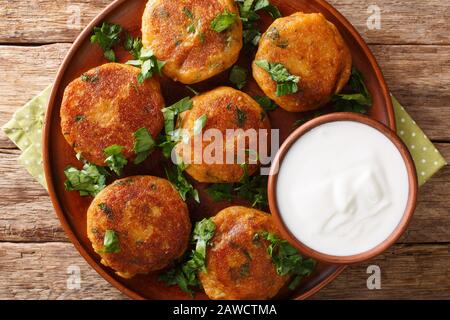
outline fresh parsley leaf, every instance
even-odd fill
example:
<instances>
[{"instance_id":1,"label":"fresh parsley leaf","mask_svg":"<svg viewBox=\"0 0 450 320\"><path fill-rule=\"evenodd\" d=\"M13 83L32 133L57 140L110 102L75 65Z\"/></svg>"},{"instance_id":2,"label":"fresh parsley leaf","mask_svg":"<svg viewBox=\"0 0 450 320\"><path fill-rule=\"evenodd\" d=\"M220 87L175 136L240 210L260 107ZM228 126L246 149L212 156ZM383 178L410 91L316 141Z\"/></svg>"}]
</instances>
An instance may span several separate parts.
<instances>
[{"instance_id":1,"label":"fresh parsley leaf","mask_svg":"<svg viewBox=\"0 0 450 320\"><path fill-rule=\"evenodd\" d=\"M332 101L334 105L336 111L354 112L363 114L367 113L367 109L372 105L372 99L371 95L366 86L362 74L353 66L352 73L348 85L355 93L343 94L338 94L333 96Z\"/></svg>"},{"instance_id":2,"label":"fresh parsley leaf","mask_svg":"<svg viewBox=\"0 0 450 320\"><path fill-rule=\"evenodd\" d=\"M201 133L206 124L207 120L207 116L206 114L202 115L202 116L195 120L193 130L193 134L196 135Z\"/></svg>"},{"instance_id":3,"label":"fresh parsley leaf","mask_svg":"<svg viewBox=\"0 0 450 320\"><path fill-rule=\"evenodd\" d=\"M128 162L122 152L124 148L123 146L117 145L112 145L104 149L104 153L107 157L105 160L105 162L111 170L115 172L118 176L120 176L123 168Z\"/></svg>"},{"instance_id":4,"label":"fresh parsley leaf","mask_svg":"<svg viewBox=\"0 0 450 320\"><path fill-rule=\"evenodd\" d=\"M236 120L239 127L243 128L247 119L247 113L239 108L237 106L236 111Z\"/></svg>"},{"instance_id":5,"label":"fresh parsley leaf","mask_svg":"<svg viewBox=\"0 0 450 320\"><path fill-rule=\"evenodd\" d=\"M67 179L65 182L65 189L68 191L79 191L80 196L91 196L95 197L99 192L105 188L106 177L108 174L105 169L89 163L85 163L82 169L83 170L79 170L72 166L67 167L64 171L64 173Z\"/></svg>"},{"instance_id":6,"label":"fresh parsley leaf","mask_svg":"<svg viewBox=\"0 0 450 320\"><path fill-rule=\"evenodd\" d=\"M166 135L170 135L174 130L175 126L175 119L177 115L192 108L192 102L190 97L186 97L181 100L170 106L163 109L162 110L165 121L165 129Z\"/></svg>"},{"instance_id":7,"label":"fresh parsley leaf","mask_svg":"<svg viewBox=\"0 0 450 320\"><path fill-rule=\"evenodd\" d=\"M219 14L215 17L211 23L211 28L215 31L219 33L223 32L229 28L236 22L238 18L236 14L232 13L227 10L225 10L225 11Z\"/></svg>"},{"instance_id":8,"label":"fresh parsley leaf","mask_svg":"<svg viewBox=\"0 0 450 320\"><path fill-rule=\"evenodd\" d=\"M300 81L300 77L298 76L291 75L284 65L280 63L272 63L265 60L259 60L254 63L269 73L271 77L277 84L276 95L279 96L283 96L289 94L296 93L298 90L298 82Z\"/></svg>"},{"instance_id":9,"label":"fresh parsley leaf","mask_svg":"<svg viewBox=\"0 0 450 320\"><path fill-rule=\"evenodd\" d=\"M266 113L272 111L276 110L278 107L278 105L269 98L265 96L255 96L254 98L264 110Z\"/></svg>"},{"instance_id":10,"label":"fresh parsley leaf","mask_svg":"<svg viewBox=\"0 0 450 320\"><path fill-rule=\"evenodd\" d=\"M115 62L116 60L115 54L112 48L120 41L120 35L122 31L122 27L117 24L111 24L103 21L102 27L94 27L94 32L90 39L91 43L96 43L103 49L105 58L110 61Z\"/></svg>"},{"instance_id":11,"label":"fresh parsley leaf","mask_svg":"<svg viewBox=\"0 0 450 320\"><path fill-rule=\"evenodd\" d=\"M182 10L185 15L191 19L194 19L195 18L193 14L190 10L189 8L185 7L184 6Z\"/></svg>"},{"instance_id":12,"label":"fresh parsley leaf","mask_svg":"<svg viewBox=\"0 0 450 320\"><path fill-rule=\"evenodd\" d=\"M162 74L162 69L166 62L158 60L151 49L141 48L139 53L138 60L130 60L126 62L126 64L141 68L141 71L137 78L139 83L143 83L145 80L150 78L156 73L160 75Z\"/></svg>"},{"instance_id":13,"label":"fresh parsley leaf","mask_svg":"<svg viewBox=\"0 0 450 320\"><path fill-rule=\"evenodd\" d=\"M212 239L215 233L216 226L211 218L209 219L204 219L201 221L196 223L194 230L191 236L191 242L196 247L188 254L187 254L180 264L160 275L159 280L165 282L169 285L178 285L182 291L192 295L193 293L191 287L195 287L200 285L197 273L206 271L205 262L206 264L206 256L207 248L211 239Z\"/></svg>"},{"instance_id":14,"label":"fresh parsley leaf","mask_svg":"<svg viewBox=\"0 0 450 320\"><path fill-rule=\"evenodd\" d=\"M85 116L81 115L76 115L75 117L75 121L77 122L81 122L85 120Z\"/></svg>"},{"instance_id":15,"label":"fresh parsley leaf","mask_svg":"<svg viewBox=\"0 0 450 320\"><path fill-rule=\"evenodd\" d=\"M139 128L134 134L134 150L136 154L136 157L133 164L138 164L143 162L148 156L156 145L156 142L146 128Z\"/></svg>"},{"instance_id":16,"label":"fresh parsley leaf","mask_svg":"<svg viewBox=\"0 0 450 320\"><path fill-rule=\"evenodd\" d=\"M83 82L87 82L94 83L98 82L99 79L98 74L90 75L86 73L85 73L81 75L81 79Z\"/></svg>"},{"instance_id":17,"label":"fresh parsley leaf","mask_svg":"<svg viewBox=\"0 0 450 320\"><path fill-rule=\"evenodd\" d=\"M232 193L234 190L234 185L232 184L214 184L212 185L207 190L207 192L215 202L227 200L225 201L231 201L234 197Z\"/></svg>"},{"instance_id":18,"label":"fresh parsley leaf","mask_svg":"<svg viewBox=\"0 0 450 320\"><path fill-rule=\"evenodd\" d=\"M119 239L117 233L113 230L106 230L104 237L103 249L97 251L97 253L119 253L120 251Z\"/></svg>"},{"instance_id":19,"label":"fresh parsley leaf","mask_svg":"<svg viewBox=\"0 0 450 320\"><path fill-rule=\"evenodd\" d=\"M241 67L237 65L235 65L231 70L230 74L229 79L231 83L235 84L238 89L241 89L246 85L247 81L248 73L246 69Z\"/></svg>"},{"instance_id":20,"label":"fresh parsley leaf","mask_svg":"<svg viewBox=\"0 0 450 320\"><path fill-rule=\"evenodd\" d=\"M312 273L315 267L316 263L313 259L303 259L298 250L291 245L288 241L281 239L276 235L266 231L264 231L257 234L262 238L270 242L267 251L275 266L278 275L282 276L289 275L294 277L289 287L292 291L297 287L303 277L308 276Z\"/></svg>"},{"instance_id":21,"label":"fresh parsley leaf","mask_svg":"<svg viewBox=\"0 0 450 320\"><path fill-rule=\"evenodd\" d=\"M141 38L138 37L134 38L127 32L125 35L124 48L128 51L133 55L134 59L138 60L140 56L140 54L142 47L143 47Z\"/></svg>"},{"instance_id":22,"label":"fresh parsley leaf","mask_svg":"<svg viewBox=\"0 0 450 320\"><path fill-rule=\"evenodd\" d=\"M184 164L178 164L178 165L170 167L165 168L166 175L168 179L177 190L184 201L187 199L187 196L191 196L196 202L200 203L199 195L198 192L186 178L184 174L185 167Z\"/></svg>"}]
</instances>

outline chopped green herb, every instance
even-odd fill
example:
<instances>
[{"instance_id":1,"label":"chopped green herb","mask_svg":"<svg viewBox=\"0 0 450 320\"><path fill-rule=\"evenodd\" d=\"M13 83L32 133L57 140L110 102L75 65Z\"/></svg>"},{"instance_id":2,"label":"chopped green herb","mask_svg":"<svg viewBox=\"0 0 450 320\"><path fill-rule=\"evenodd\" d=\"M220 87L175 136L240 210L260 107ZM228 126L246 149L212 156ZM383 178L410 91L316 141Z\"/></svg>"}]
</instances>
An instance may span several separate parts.
<instances>
[{"instance_id":1,"label":"chopped green herb","mask_svg":"<svg viewBox=\"0 0 450 320\"><path fill-rule=\"evenodd\" d=\"M184 201L186 200L188 195L192 197L196 202L200 203L200 201L198 192L186 178L184 175L185 165L183 164L179 164L170 168L166 167L165 169L167 178L173 185L177 190Z\"/></svg>"},{"instance_id":2,"label":"chopped green herb","mask_svg":"<svg viewBox=\"0 0 450 320\"><path fill-rule=\"evenodd\" d=\"M196 135L201 133L206 124L207 119L207 115L205 114L203 115L197 119L196 119L194 123L193 134Z\"/></svg>"},{"instance_id":3,"label":"chopped green herb","mask_svg":"<svg viewBox=\"0 0 450 320\"><path fill-rule=\"evenodd\" d=\"M201 43L203 44L205 41L205 34L203 32L199 32L198 35L199 38Z\"/></svg>"},{"instance_id":4,"label":"chopped green herb","mask_svg":"<svg viewBox=\"0 0 450 320\"><path fill-rule=\"evenodd\" d=\"M100 203L102 204L99 204L99 208L104 212L107 217L107 218L111 220L113 217L113 212L111 208L104 203Z\"/></svg>"},{"instance_id":5,"label":"chopped green herb","mask_svg":"<svg viewBox=\"0 0 450 320\"><path fill-rule=\"evenodd\" d=\"M184 6L182 10L183 12L183 13L191 19L194 19L195 18L193 14L189 9L190 8L185 7Z\"/></svg>"},{"instance_id":6,"label":"chopped green herb","mask_svg":"<svg viewBox=\"0 0 450 320\"><path fill-rule=\"evenodd\" d=\"M151 49L141 48L139 54L138 59L134 60L130 60L126 62L126 64L135 66L141 68L141 72L137 77L139 83L143 83L145 80L150 78L156 73L160 75L162 74L162 69L166 62L158 60L154 55L153 51Z\"/></svg>"},{"instance_id":7,"label":"chopped green herb","mask_svg":"<svg viewBox=\"0 0 450 320\"><path fill-rule=\"evenodd\" d=\"M219 33L220 33L226 30L232 26L236 22L238 18L236 14L232 13L227 10L225 10L225 11L216 16L212 22L211 23L211 28L215 31Z\"/></svg>"},{"instance_id":8,"label":"chopped green herb","mask_svg":"<svg viewBox=\"0 0 450 320\"><path fill-rule=\"evenodd\" d=\"M283 96L289 94L296 93L298 90L298 82L300 81L300 77L292 75L288 71L283 64L279 63L271 63L266 60L259 60L254 63L269 73L272 79L277 83L276 94L278 96Z\"/></svg>"},{"instance_id":9,"label":"chopped green herb","mask_svg":"<svg viewBox=\"0 0 450 320\"><path fill-rule=\"evenodd\" d=\"M137 164L142 163L148 156L156 145L156 142L146 128L139 128L134 134L134 150L136 154L136 157L133 163Z\"/></svg>"},{"instance_id":10,"label":"chopped green herb","mask_svg":"<svg viewBox=\"0 0 450 320\"><path fill-rule=\"evenodd\" d=\"M194 248L183 260L180 264L160 275L159 280L165 282L169 285L178 285L183 292L193 294L191 287L196 287L200 285L198 278L198 272L206 272L206 258L207 248L210 244L210 240L214 237L216 226L210 217L209 219L204 219L201 221L196 223L191 237Z\"/></svg>"},{"instance_id":11,"label":"chopped green herb","mask_svg":"<svg viewBox=\"0 0 450 320\"><path fill-rule=\"evenodd\" d=\"M163 109L162 110L165 121L165 129L166 135L170 135L173 131L175 127L175 117L179 114L192 108L192 102L190 98L191 97L186 97L181 100L170 106Z\"/></svg>"},{"instance_id":12,"label":"chopped green herb","mask_svg":"<svg viewBox=\"0 0 450 320\"><path fill-rule=\"evenodd\" d=\"M362 74L353 66L351 76L349 82L349 87L356 93L344 94L338 94L333 96L332 100L335 104L334 106L336 111L341 111L361 113L363 114L367 113L367 108L372 105L372 99L371 95L366 86Z\"/></svg>"},{"instance_id":13,"label":"chopped green herb","mask_svg":"<svg viewBox=\"0 0 450 320\"><path fill-rule=\"evenodd\" d=\"M278 29L276 27L272 27L267 31L266 36L267 37L272 40L277 40L281 37L280 36Z\"/></svg>"},{"instance_id":14,"label":"chopped green herb","mask_svg":"<svg viewBox=\"0 0 450 320\"><path fill-rule=\"evenodd\" d=\"M234 198L232 193L234 190L234 185L232 184L214 184L206 190L208 193L215 202L227 200L227 201L231 201Z\"/></svg>"},{"instance_id":15,"label":"chopped green herb","mask_svg":"<svg viewBox=\"0 0 450 320\"><path fill-rule=\"evenodd\" d=\"M134 59L139 59L141 50L143 46L141 38L137 37L138 38L134 38L127 32L125 35L124 48L128 51L133 55Z\"/></svg>"},{"instance_id":16,"label":"chopped green herb","mask_svg":"<svg viewBox=\"0 0 450 320\"><path fill-rule=\"evenodd\" d=\"M230 74L229 79L231 83L235 84L238 89L241 89L246 85L247 81L248 73L246 69L241 67L237 65L235 65L231 70Z\"/></svg>"},{"instance_id":17,"label":"chopped green herb","mask_svg":"<svg viewBox=\"0 0 450 320\"><path fill-rule=\"evenodd\" d=\"M187 85L184 86L195 95L198 96L200 93L193 88Z\"/></svg>"},{"instance_id":18,"label":"chopped green herb","mask_svg":"<svg viewBox=\"0 0 450 320\"><path fill-rule=\"evenodd\" d=\"M316 263L313 259L303 259L298 250L293 247L288 241L280 239L277 235L264 231L259 233L260 237L270 242L267 251L273 262L276 268L278 275L282 276L289 275L294 277L288 289L294 290L298 285L303 277L308 276L312 273L315 267Z\"/></svg>"},{"instance_id":19,"label":"chopped green herb","mask_svg":"<svg viewBox=\"0 0 450 320\"><path fill-rule=\"evenodd\" d=\"M265 96L255 96L254 98L260 105L264 110L266 113L272 111L276 110L278 107L278 105L269 98Z\"/></svg>"},{"instance_id":20,"label":"chopped green herb","mask_svg":"<svg viewBox=\"0 0 450 320\"><path fill-rule=\"evenodd\" d=\"M64 171L64 173L67 179L65 182L65 189L69 191L79 191L80 196L91 196L95 197L99 192L105 188L106 177L108 174L105 169L89 163L85 163L82 170L78 170L78 169L72 166L67 167Z\"/></svg>"},{"instance_id":21,"label":"chopped green herb","mask_svg":"<svg viewBox=\"0 0 450 320\"><path fill-rule=\"evenodd\" d=\"M110 61L115 62L116 60L115 54L112 48L120 41L120 35L122 31L122 27L117 24L111 24L103 21L102 27L94 27L94 32L90 39L91 43L96 43L103 49L105 58Z\"/></svg>"},{"instance_id":22,"label":"chopped green herb","mask_svg":"<svg viewBox=\"0 0 450 320\"><path fill-rule=\"evenodd\" d=\"M99 79L98 74L93 75L89 75L85 73L81 75L81 80L84 82L96 83Z\"/></svg>"},{"instance_id":23,"label":"chopped green herb","mask_svg":"<svg viewBox=\"0 0 450 320\"><path fill-rule=\"evenodd\" d=\"M195 33L195 23L191 23L187 28L187 32L190 33Z\"/></svg>"},{"instance_id":24,"label":"chopped green herb","mask_svg":"<svg viewBox=\"0 0 450 320\"><path fill-rule=\"evenodd\" d=\"M80 122L84 120L85 118L85 116L81 115L77 115L76 117L75 115L75 120L76 122Z\"/></svg>"},{"instance_id":25,"label":"chopped green herb","mask_svg":"<svg viewBox=\"0 0 450 320\"><path fill-rule=\"evenodd\" d=\"M120 251L119 239L116 232L113 230L106 230L104 238L103 249L97 251L97 253L119 253Z\"/></svg>"},{"instance_id":26,"label":"chopped green herb","mask_svg":"<svg viewBox=\"0 0 450 320\"><path fill-rule=\"evenodd\" d=\"M123 146L117 145L112 145L104 149L104 153L107 157L105 161L109 168L113 171L119 176L121 175L123 167L128 163L128 162L122 152L124 148Z\"/></svg>"},{"instance_id":27,"label":"chopped green herb","mask_svg":"<svg viewBox=\"0 0 450 320\"><path fill-rule=\"evenodd\" d=\"M242 128L242 126L243 128L247 119L247 115L245 111L241 110L240 108L236 108L236 118L238 126Z\"/></svg>"}]
</instances>

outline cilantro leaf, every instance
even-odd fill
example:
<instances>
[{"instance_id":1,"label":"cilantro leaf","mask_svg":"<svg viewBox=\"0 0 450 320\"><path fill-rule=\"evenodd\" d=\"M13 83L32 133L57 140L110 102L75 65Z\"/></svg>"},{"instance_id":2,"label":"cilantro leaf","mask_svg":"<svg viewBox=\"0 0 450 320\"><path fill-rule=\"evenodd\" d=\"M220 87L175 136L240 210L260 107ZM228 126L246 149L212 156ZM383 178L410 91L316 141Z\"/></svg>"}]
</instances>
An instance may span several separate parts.
<instances>
[{"instance_id":1,"label":"cilantro leaf","mask_svg":"<svg viewBox=\"0 0 450 320\"><path fill-rule=\"evenodd\" d=\"M64 173L67 179L65 182L65 189L68 191L79 191L80 196L91 196L95 197L99 192L105 188L106 177L108 174L105 169L89 163L85 163L82 170L78 170L78 169L72 166L67 167L64 171Z\"/></svg>"},{"instance_id":2,"label":"cilantro leaf","mask_svg":"<svg viewBox=\"0 0 450 320\"><path fill-rule=\"evenodd\" d=\"M237 15L228 11L229 10L225 10L225 11L219 14L215 17L211 23L211 28L215 31L219 33L220 33L226 30L232 26L237 20Z\"/></svg>"},{"instance_id":3,"label":"cilantro leaf","mask_svg":"<svg viewBox=\"0 0 450 320\"><path fill-rule=\"evenodd\" d=\"M332 101L335 105L334 106L336 111L341 111L361 113L363 114L367 113L367 108L372 105L372 99L371 95L366 86L362 74L353 66L351 76L348 83L350 87L355 93L341 94L337 94L332 97Z\"/></svg>"},{"instance_id":4,"label":"cilantro leaf","mask_svg":"<svg viewBox=\"0 0 450 320\"><path fill-rule=\"evenodd\" d=\"M170 269L159 276L159 280L165 282L169 285L178 285L183 292L193 294L191 287L195 287L200 285L198 277L198 272L206 272L205 264L207 248L211 239L212 239L215 233L216 226L211 218L209 219L204 219L201 221L196 223L194 230L191 236L191 242L195 247L190 253L185 256L181 263Z\"/></svg>"},{"instance_id":5,"label":"cilantro leaf","mask_svg":"<svg viewBox=\"0 0 450 320\"><path fill-rule=\"evenodd\" d=\"M99 78L98 74L91 75L86 73L84 73L81 75L81 79L83 82L87 82L94 83L98 82Z\"/></svg>"},{"instance_id":6,"label":"cilantro leaf","mask_svg":"<svg viewBox=\"0 0 450 320\"><path fill-rule=\"evenodd\" d=\"M150 78L156 73L160 75L162 74L162 69L166 63L157 59L154 55L153 50L141 47L139 54L136 60L130 60L126 62L126 64L141 68L141 73L137 76L138 82L142 84L145 80Z\"/></svg>"},{"instance_id":7,"label":"cilantro leaf","mask_svg":"<svg viewBox=\"0 0 450 320\"><path fill-rule=\"evenodd\" d=\"M104 237L103 249L97 251L97 253L118 253L120 252L120 248L119 241L117 234L114 230L106 230Z\"/></svg>"},{"instance_id":8,"label":"cilantro leaf","mask_svg":"<svg viewBox=\"0 0 450 320\"><path fill-rule=\"evenodd\" d=\"M241 67L237 65L235 65L231 70L229 77L230 82L234 84L235 84L238 89L241 89L246 85L247 81L248 73L246 69Z\"/></svg>"},{"instance_id":9,"label":"cilantro leaf","mask_svg":"<svg viewBox=\"0 0 450 320\"><path fill-rule=\"evenodd\" d=\"M267 249L267 251L275 266L278 275L282 276L289 275L294 277L289 287L292 291L297 287L303 277L308 276L312 273L315 267L316 263L313 259L303 259L298 250L291 245L288 241L281 239L276 235L266 231L258 233L258 235L270 243Z\"/></svg>"},{"instance_id":10,"label":"cilantro leaf","mask_svg":"<svg viewBox=\"0 0 450 320\"><path fill-rule=\"evenodd\" d=\"M272 111L276 110L278 107L278 105L269 98L265 96L255 96L254 98L264 110L266 113Z\"/></svg>"},{"instance_id":11,"label":"cilantro leaf","mask_svg":"<svg viewBox=\"0 0 450 320\"><path fill-rule=\"evenodd\" d=\"M151 135L146 128L139 128L134 134L134 150L136 154L136 157L133 163L137 164L141 163L146 159L153 149L156 143Z\"/></svg>"},{"instance_id":12,"label":"cilantro leaf","mask_svg":"<svg viewBox=\"0 0 450 320\"><path fill-rule=\"evenodd\" d=\"M138 37L134 38L127 32L125 35L124 46L124 48L128 51L133 55L134 59L138 60L140 56L140 54L142 47L143 47L141 38Z\"/></svg>"},{"instance_id":13,"label":"cilantro leaf","mask_svg":"<svg viewBox=\"0 0 450 320\"><path fill-rule=\"evenodd\" d=\"M202 116L195 120L194 124L193 133L195 135L200 134L205 126L207 121L207 116L206 114L202 115Z\"/></svg>"},{"instance_id":14,"label":"cilantro leaf","mask_svg":"<svg viewBox=\"0 0 450 320\"><path fill-rule=\"evenodd\" d=\"M107 157L105 160L105 162L111 170L115 172L118 176L120 176L123 168L128 162L122 152L124 148L123 146L117 145L112 145L104 149L104 153Z\"/></svg>"},{"instance_id":15,"label":"cilantro leaf","mask_svg":"<svg viewBox=\"0 0 450 320\"><path fill-rule=\"evenodd\" d=\"M179 114L192 108L192 102L190 98L191 97L186 97L181 100L170 106L163 109L162 110L165 121L165 129L166 135L170 135L173 131L175 127L175 117Z\"/></svg>"},{"instance_id":16,"label":"cilantro leaf","mask_svg":"<svg viewBox=\"0 0 450 320\"><path fill-rule=\"evenodd\" d=\"M300 76L291 75L284 65L280 63L272 63L265 60L259 60L254 63L263 69L268 72L271 77L277 84L276 95L279 96L283 96L289 94L296 93L298 90L298 85L297 85L300 80Z\"/></svg>"},{"instance_id":17,"label":"cilantro leaf","mask_svg":"<svg viewBox=\"0 0 450 320\"><path fill-rule=\"evenodd\" d=\"M122 32L122 27L117 24L111 24L107 22L103 22L102 27L94 27L94 32L90 39L91 43L96 43L103 49L105 58L111 62L115 62L116 60L115 54L112 48L114 46L120 41L120 35Z\"/></svg>"},{"instance_id":18,"label":"cilantro leaf","mask_svg":"<svg viewBox=\"0 0 450 320\"><path fill-rule=\"evenodd\" d=\"M199 195L198 192L186 178L184 175L185 166L184 164L180 164L175 166L170 167L166 167L165 170L167 178L177 190L184 201L186 200L188 195L192 197L196 202L200 203Z\"/></svg>"}]
</instances>

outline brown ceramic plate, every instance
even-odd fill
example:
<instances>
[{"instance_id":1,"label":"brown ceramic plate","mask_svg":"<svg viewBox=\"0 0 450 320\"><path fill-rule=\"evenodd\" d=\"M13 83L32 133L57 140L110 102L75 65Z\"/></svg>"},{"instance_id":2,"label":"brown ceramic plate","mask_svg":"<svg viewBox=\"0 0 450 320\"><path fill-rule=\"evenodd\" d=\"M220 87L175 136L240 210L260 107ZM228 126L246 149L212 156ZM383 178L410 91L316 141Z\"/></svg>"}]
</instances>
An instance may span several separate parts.
<instances>
[{"instance_id":1,"label":"brown ceramic plate","mask_svg":"<svg viewBox=\"0 0 450 320\"><path fill-rule=\"evenodd\" d=\"M101 49L96 45L90 44L89 38L94 27L104 21L119 23L135 36L140 35L141 18L147 0L117 0L107 7L81 34L75 42L65 59L57 75L49 102L45 125L43 149L45 171L49 192L55 209L64 229L75 246L90 265L104 278L129 297L137 299L190 299L176 287L166 287L164 283L158 282L156 274L136 277L128 280L116 276L112 270L101 265L99 256L93 251L86 234L86 212L92 198L79 196L77 192L67 192L64 188L64 169L69 165L80 166L71 147L67 143L62 135L60 125L60 106L64 90L68 83L89 69L105 63ZM358 33L346 19L324 0L272 0L272 3L278 6L284 16L300 11L307 12L320 12L337 26L350 48L355 66L363 73L368 87L373 97L374 104L370 111L369 116L395 130L394 114L389 93L381 72L374 57ZM346 267L320 263L313 275L305 279L294 293L284 289L277 298L305 299L315 293L335 278ZM205 185L193 184L200 192L201 204L188 203L192 220L196 221L205 216L212 216L220 210L233 204L228 202L220 203L213 203L204 192ZM280 129L281 143L294 129L292 125L297 119L305 118L305 114L288 113L280 109L270 114L272 127ZM159 156L155 155L139 166L128 165L123 176L140 174L163 175ZM190 94L186 87L163 77L161 81L166 104L169 105ZM228 71L212 79L193 86L198 91L206 91L221 85L231 85L228 81ZM263 95L254 81L250 81L244 90L251 95ZM240 65L249 67L254 54L242 54ZM116 54L120 62L124 62L131 58L124 50L117 49ZM264 16L260 25L261 30L266 30L272 20L269 16ZM205 293L198 293L196 299L206 299Z\"/></svg>"}]
</instances>

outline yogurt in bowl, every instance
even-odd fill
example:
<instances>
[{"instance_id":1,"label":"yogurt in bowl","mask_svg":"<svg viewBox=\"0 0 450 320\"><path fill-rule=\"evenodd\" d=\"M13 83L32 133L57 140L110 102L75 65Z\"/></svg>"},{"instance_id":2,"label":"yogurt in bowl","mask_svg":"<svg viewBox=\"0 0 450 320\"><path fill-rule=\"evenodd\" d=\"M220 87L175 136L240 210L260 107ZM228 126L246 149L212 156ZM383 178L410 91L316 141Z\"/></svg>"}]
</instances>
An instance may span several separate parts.
<instances>
[{"instance_id":1,"label":"yogurt in bowl","mask_svg":"<svg viewBox=\"0 0 450 320\"><path fill-rule=\"evenodd\" d=\"M414 211L417 192L417 179L413 162L406 148L397 136L389 129L367 117L351 113L334 113L314 119L298 129L289 137L281 148L273 164L269 181L269 201L271 210L283 234L303 253L323 261L343 264L361 262L379 254L396 241L404 231Z\"/></svg>"}]
</instances>

